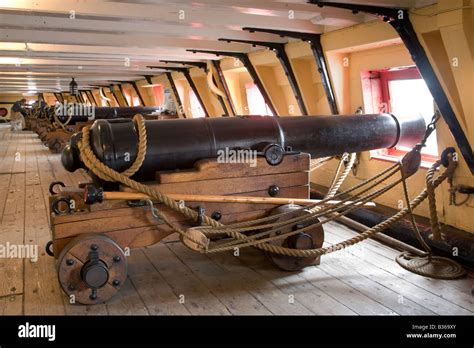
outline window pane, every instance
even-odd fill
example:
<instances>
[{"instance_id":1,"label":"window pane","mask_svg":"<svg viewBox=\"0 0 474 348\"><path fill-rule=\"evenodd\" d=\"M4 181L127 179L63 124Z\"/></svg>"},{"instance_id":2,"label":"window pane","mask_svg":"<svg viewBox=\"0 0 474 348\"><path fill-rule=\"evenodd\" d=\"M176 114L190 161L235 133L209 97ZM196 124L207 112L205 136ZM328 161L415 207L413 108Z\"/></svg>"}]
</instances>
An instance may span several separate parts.
<instances>
[{"instance_id":1,"label":"window pane","mask_svg":"<svg viewBox=\"0 0 474 348\"><path fill-rule=\"evenodd\" d=\"M189 92L190 100L191 111L193 118L198 118L205 117L205 115L204 110L203 110L197 97L193 91L192 90Z\"/></svg>"},{"instance_id":2,"label":"window pane","mask_svg":"<svg viewBox=\"0 0 474 348\"><path fill-rule=\"evenodd\" d=\"M430 122L434 113L434 104L433 99L423 79L411 79L409 80L393 80L389 81L389 88L391 108L391 112L398 117L402 118L407 117L412 117L418 115L422 115L424 118L427 125ZM422 153L438 156L438 150L436 136L436 132L433 132L427 142L426 146L422 151ZM410 150L408 149L400 148L403 150Z\"/></svg>"},{"instance_id":3,"label":"window pane","mask_svg":"<svg viewBox=\"0 0 474 348\"><path fill-rule=\"evenodd\" d=\"M270 110L266 104L264 99L257 86L253 83L247 83L245 86L249 112L250 115L268 115L273 116Z\"/></svg>"},{"instance_id":4,"label":"window pane","mask_svg":"<svg viewBox=\"0 0 474 348\"><path fill-rule=\"evenodd\" d=\"M157 86L153 86L152 89L153 94L155 103L153 104L159 106L163 105L164 101L164 89L163 85L155 85Z\"/></svg>"}]
</instances>

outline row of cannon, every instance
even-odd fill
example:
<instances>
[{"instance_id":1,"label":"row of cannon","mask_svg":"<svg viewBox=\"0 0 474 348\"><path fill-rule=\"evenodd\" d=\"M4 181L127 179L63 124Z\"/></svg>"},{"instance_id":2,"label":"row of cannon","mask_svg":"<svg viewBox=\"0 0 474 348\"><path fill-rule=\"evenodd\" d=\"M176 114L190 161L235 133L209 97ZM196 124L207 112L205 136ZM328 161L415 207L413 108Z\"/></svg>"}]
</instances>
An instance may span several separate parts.
<instances>
[{"instance_id":1,"label":"row of cannon","mask_svg":"<svg viewBox=\"0 0 474 348\"><path fill-rule=\"evenodd\" d=\"M26 119L26 127L33 132L37 133L42 142L54 153L60 153L68 143L72 135L81 130L84 126L92 124L95 120L99 119L108 120L133 118L136 114L140 114L149 119L168 119L177 118L177 115L171 114L157 106L149 107L101 107L79 104L61 104L54 106L44 106L41 108L33 108L27 111Z\"/></svg>"}]
</instances>

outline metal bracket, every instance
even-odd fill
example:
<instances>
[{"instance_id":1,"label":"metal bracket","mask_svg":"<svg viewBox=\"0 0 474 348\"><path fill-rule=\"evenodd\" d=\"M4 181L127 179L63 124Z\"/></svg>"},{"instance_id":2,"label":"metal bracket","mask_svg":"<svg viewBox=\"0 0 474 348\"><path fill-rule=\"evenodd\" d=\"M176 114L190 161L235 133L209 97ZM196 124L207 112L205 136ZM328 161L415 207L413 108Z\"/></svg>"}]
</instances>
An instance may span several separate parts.
<instances>
[{"instance_id":1,"label":"metal bracket","mask_svg":"<svg viewBox=\"0 0 474 348\"><path fill-rule=\"evenodd\" d=\"M150 206L150 210L152 215L158 223L162 223L163 221L160 217L158 213L158 209L154 206L154 204L152 200L149 199L147 200L142 201L146 203Z\"/></svg>"},{"instance_id":2,"label":"metal bracket","mask_svg":"<svg viewBox=\"0 0 474 348\"><path fill-rule=\"evenodd\" d=\"M474 155L470 144L460 124L445 92L433 68L423 47L420 42L409 18L409 14L407 9L403 9L354 4L330 2L315 0L310 0L309 3L315 4L321 7L325 6L345 9L350 10L355 14L362 12L374 15L379 17L390 24L397 32L410 53L413 60L418 68L430 91L435 101L459 148L462 155L472 174L474 174Z\"/></svg>"},{"instance_id":3,"label":"metal bracket","mask_svg":"<svg viewBox=\"0 0 474 348\"><path fill-rule=\"evenodd\" d=\"M259 41L245 40L235 39L219 38L218 41L224 41L229 43L234 42L249 44L254 47L259 46L266 47L274 52L280 63L288 79L289 83L302 114L304 115L308 115L308 113L302 97L302 94L297 81L296 77L292 68L290 60L285 50L285 43L280 43Z\"/></svg>"},{"instance_id":4,"label":"metal bracket","mask_svg":"<svg viewBox=\"0 0 474 348\"><path fill-rule=\"evenodd\" d=\"M187 52L198 53L196 52L202 53L213 54L217 56L224 56L233 57L240 60L250 74L253 81L259 90L263 97L265 102L268 106L273 114L274 115L278 115L277 111L270 98L252 63L246 54L241 52L219 51L206 50L196 49L188 49Z\"/></svg>"},{"instance_id":5,"label":"metal bracket","mask_svg":"<svg viewBox=\"0 0 474 348\"><path fill-rule=\"evenodd\" d=\"M180 65L196 67L201 69L205 72L207 73L207 63L203 62L191 61L185 61L165 60L160 60L160 62L167 64L180 64Z\"/></svg>"},{"instance_id":6,"label":"metal bracket","mask_svg":"<svg viewBox=\"0 0 474 348\"><path fill-rule=\"evenodd\" d=\"M197 216L197 221L198 225L202 226L204 222L205 210L203 207L199 206L197 208L198 218Z\"/></svg>"},{"instance_id":7,"label":"metal bracket","mask_svg":"<svg viewBox=\"0 0 474 348\"><path fill-rule=\"evenodd\" d=\"M153 85L153 83L152 79L153 75L144 75L145 80L146 78L147 83L151 85L152 83Z\"/></svg>"},{"instance_id":8,"label":"metal bracket","mask_svg":"<svg viewBox=\"0 0 474 348\"><path fill-rule=\"evenodd\" d=\"M289 31L281 30L249 27L245 27L241 30L248 31L251 33L258 32L268 33L278 35L281 37L287 37L296 38L309 43L318 68L318 72L320 73L321 79L332 114L339 114L338 109L332 84L329 75L323 49L320 40L322 34Z\"/></svg>"}]
</instances>

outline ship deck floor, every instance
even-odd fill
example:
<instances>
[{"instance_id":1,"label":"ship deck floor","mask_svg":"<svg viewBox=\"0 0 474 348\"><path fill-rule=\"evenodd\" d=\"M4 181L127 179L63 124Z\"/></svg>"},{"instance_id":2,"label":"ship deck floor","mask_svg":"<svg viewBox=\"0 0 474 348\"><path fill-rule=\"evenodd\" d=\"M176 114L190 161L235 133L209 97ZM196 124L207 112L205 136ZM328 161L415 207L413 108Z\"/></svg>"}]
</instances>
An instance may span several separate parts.
<instances>
[{"instance_id":1,"label":"ship deck floor","mask_svg":"<svg viewBox=\"0 0 474 348\"><path fill-rule=\"evenodd\" d=\"M28 259L0 258L0 315L119 315L198 315L202 314L241 315L245 314L256 315L332 315L472 315L474 311L474 298L471 294L472 278L451 281L430 279L410 273L397 265L393 258L400 252L373 240L369 240L345 250L323 257L321 265L308 267L298 274L276 270L259 251L252 249L241 250L240 256L236 257L231 253L207 255L195 253L185 247L175 238L150 247L132 250L129 260L129 279L119 293L107 303L93 306L71 305L58 285L54 259L45 254L44 246L50 239L47 204L49 182L59 180L69 185L88 179L84 172L69 173L63 169L58 155L51 154L33 132L11 132L6 125L0 125L0 244L38 244L40 255L36 263ZM333 243L352 236L357 233L337 223L329 223L326 227L326 242Z\"/></svg>"}]
</instances>

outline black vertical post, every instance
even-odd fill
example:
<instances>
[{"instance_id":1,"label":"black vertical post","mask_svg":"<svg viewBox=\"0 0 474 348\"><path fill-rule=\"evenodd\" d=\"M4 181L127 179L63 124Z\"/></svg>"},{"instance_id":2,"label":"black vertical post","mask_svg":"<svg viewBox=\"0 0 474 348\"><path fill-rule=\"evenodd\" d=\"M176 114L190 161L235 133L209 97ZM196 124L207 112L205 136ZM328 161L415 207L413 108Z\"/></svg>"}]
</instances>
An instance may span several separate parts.
<instances>
[{"instance_id":1,"label":"black vertical post","mask_svg":"<svg viewBox=\"0 0 474 348\"><path fill-rule=\"evenodd\" d=\"M186 115L183 105L174 81L171 72L166 72L166 75L169 82L172 90L175 96L176 101L178 105L177 106L179 111L183 114L184 118L187 118Z\"/></svg>"},{"instance_id":2,"label":"black vertical post","mask_svg":"<svg viewBox=\"0 0 474 348\"><path fill-rule=\"evenodd\" d=\"M137 85L135 81L132 81L130 82L134 89L137 95L138 96L142 106L146 106L143 98Z\"/></svg>"},{"instance_id":3,"label":"black vertical post","mask_svg":"<svg viewBox=\"0 0 474 348\"><path fill-rule=\"evenodd\" d=\"M275 107L271 101L270 97L267 92L254 67L250 60L246 54L242 54L239 58L242 62L251 76L254 83L256 84L266 103L270 109L273 115L278 115L277 111Z\"/></svg>"},{"instance_id":4,"label":"black vertical post","mask_svg":"<svg viewBox=\"0 0 474 348\"><path fill-rule=\"evenodd\" d=\"M124 93L122 84L118 84L119 90L125 103L127 107L130 107L131 106L126 98ZM133 103L132 100L131 102Z\"/></svg>"},{"instance_id":5,"label":"black vertical post","mask_svg":"<svg viewBox=\"0 0 474 348\"><path fill-rule=\"evenodd\" d=\"M88 90L87 92L86 90L86 96L87 94L88 98L92 105L96 105L96 102L94 97L92 91Z\"/></svg>"},{"instance_id":6,"label":"black vertical post","mask_svg":"<svg viewBox=\"0 0 474 348\"><path fill-rule=\"evenodd\" d=\"M205 117L209 117L209 114L206 107L205 106L200 94L189 72L189 69L185 69L181 71L184 75L191 88L196 96L204 112L205 116Z\"/></svg>"},{"instance_id":7,"label":"black vertical post","mask_svg":"<svg viewBox=\"0 0 474 348\"><path fill-rule=\"evenodd\" d=\"M233 115L235 116L237 114L235 108L229 89L225 79L225 77L220 65L220 61L218 60L212 60L212 63L219 77L220 82L224 89L224 94L225 92L230 107Z\"/></svg>"},{"instance_id":8,"label":"black vertical post","mask_svg":"<svg viewBox=\"0 0 474 348\"><path fill-rule=\"evenodd\" d=\"M118 106L120 106L120 104L114 90L113 85L109 87L109 89L115 100ZM121 87L119 84L120 93L121 92L124 99L125 99L125 104L126 102L127 106L129 106L122 92Z\"/></svg>"},{"instance_id":9,"label":"black vertical post","mask_svg":"<svg viewBox=\"0 0 474 348\"><path fill-rule=\"evenodd\" d=\"M56 98L59 103L63 103L64 101L64 99L61 93L54 93L55 98Z\"/></svg>"},{"instance_id":10,"label":"black vertical post","mask_svg":"<svg viewBox=\"0 0 474 348\"><path fill-rule=\"evenodd\" d=\"M316 33L310 43L311 49L315 58L319 73L320 73L322 83L332 114L339 114L333 87L329 75L323 49L320 40L320 35Z\"/></svg>"}]
</instances>

